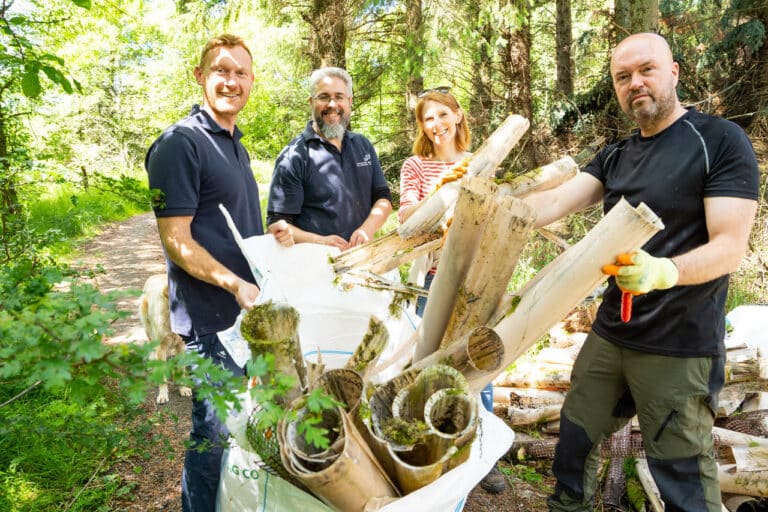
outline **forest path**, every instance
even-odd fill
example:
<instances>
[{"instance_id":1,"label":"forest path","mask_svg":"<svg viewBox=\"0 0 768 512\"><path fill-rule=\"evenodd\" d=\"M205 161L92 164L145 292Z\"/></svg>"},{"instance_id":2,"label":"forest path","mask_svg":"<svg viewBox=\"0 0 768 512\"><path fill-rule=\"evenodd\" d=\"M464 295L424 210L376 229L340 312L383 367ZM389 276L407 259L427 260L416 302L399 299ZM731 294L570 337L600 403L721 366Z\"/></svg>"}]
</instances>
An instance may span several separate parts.
<instances>
[{"instance_id":1,"label":"forest path","mask_svg":"<svg viewBox=\"0 0 768 512\"><path fill-rule=\"evenodd\" d=\"M180 477L184 454L184 442L187 438L191 427L191 398L179 396L174 385L170 384L169 403L156 405L157 388L153 388L142 406L148 414L157 411L162 412L161 418L148 438L162 434L168 442L147 445L148 451L147 457L139 455L119 463L111 470L119 475L124 483L133 487L131 495L113 504L116 510L135 512L163 511L170 512L180 512ZM148 212L105 227L99 235L84 244L81 256L74 259L72 266L95 269L101 267L103 271L94 276L94 282L102 292L142 289L145 281L150 275L165 272L165 261L153 212ZM146 338L138 313L139 295L122 297L117 303L119 308L131 314L113 324L113 335L108 339L107 343L142 343Z\"/></svg>"}]
</instances>

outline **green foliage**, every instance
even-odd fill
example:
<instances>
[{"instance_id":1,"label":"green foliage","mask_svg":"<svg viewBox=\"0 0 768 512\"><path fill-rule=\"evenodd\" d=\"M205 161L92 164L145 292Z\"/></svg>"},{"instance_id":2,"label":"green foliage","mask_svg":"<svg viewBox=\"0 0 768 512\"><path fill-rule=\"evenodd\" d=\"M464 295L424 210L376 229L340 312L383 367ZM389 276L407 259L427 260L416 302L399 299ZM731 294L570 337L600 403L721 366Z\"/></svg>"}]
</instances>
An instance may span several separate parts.
<instances>
[{"instance_id":1,"label":"green foliage","mask_svg":"<svg viewBox=\"0 0 768 512\"><path fill-rule=\"evenodd\" d=\"M644 511L647 499L644 489L640 481L636 466L637 460L633 457L625 457L623 461L623 466L626 482L626 491L627 499L632 509L638 512Z\"/></svg>"},{"instance_id":2,"label":"green foliage","mask_svg":"<svg viewBox=\"0 0 768 512\"><path fill-rule=\"evenodd\" d=\"M109 332L109 324L127 314L116 309L114 304L117 294L102 294L91 285L80 283L64 268L50 267L36 268L31 261L23 260L8 265L0 271L0 287L4 290L0 315L0 339L4 340L0 353L0 378L7 384L28 386L40 381L46 390L57 391L66 387L75 401L84 401L102 385L101 378L120 378L119 368L126 362L137 364L144 359L146 348L135 351L122 350L105 345L102 341Z\"/></svg>"},{"instance_id":3,"label":"green foliage","mask_svg":"<svg viewBox=\"0 0 768 512\"><path fill-rule=\"evenodd\" d=\"M306 397L306 409L308 412L297 425L297 432L301 435L303 435L306 442L319 449L323 450L329 448L331 441L337 436L331 437L332 431L321 425L325 424L324 419L325 412L330 411L343 404L331 397L323 390L319 388L314 388ZM335 428L340 429L340 425L336 425ZM338 435L338 429L335 433Z\"/></svg>"},{"instance_id":4,"label":"green foliage","mask_svg":"<svg viewBox=\"0 0 768 512\"><path fill-rule=\"evenodd\" d=\"M150 430L137 423L147 389L171 376L179 383L191 386L198 383L198 396L211 399L223 419L230 408L238 408L237 393L245 390L244 380L197 354L183 354L167 362L147 359L156 345L106 344L103 339L111 333L111 324L128 313L116 310L115 301L121 294L100 292L64 266L41 265L36 259L20 258L0 268L0 429L0 478L4 483L0 503L20 504L19 510L59 510L60 505L71 500L72 492L118 457L140 452L151 447L145 437ZM112 492L121 492L120 481L101 479L102 486L90 486L78 496L76 510L97 510ZM192 367L189 375L181 376L187 366Z\"/></svg>"},{"instance_id":5,"label":"green foliage","mask_svg":"<svg viewBox=\"0 0 768 512\"><path fill-rule=\"evenodd\" d=\"M525 464L517 464L507 467L500 467L500 471L507 476L513 475L519 479L532 484L540 484L543 480L543 476L537 472L536 468Z\"/></svg>"},{"instance_id":6,"label":"green foliage","mask_svg":"<svg viewBox=\"0 0 768 512\"><path fill-rule=\"evenodd\" d=\"M133 443L122 428L134 415L130 409L124 409L110 400L110 396L103 392L88 404L78 404L73 402L66 391L50 392L37 388L0 411L3 421L0 427L0 497L0 510L61 510L62 504L73 502L73 510L95 510L105 502L105 497L121 487L119 480L98 478L85 487L89 477L108 459L127 449L128 445ZM3 388L0 401L6 401L18 388ZM77 500L73 500L73 490L82 490Z\"/></svg>"},{"instance_id":7,"label":"green foliage","mask_svg":"<svg viewBox=\"0 0 768 512\"><path fill-rule=\"evenodd\" d=\"M86 191L79 191L68 185L57 187L44 197L38 199L30 204L26 225L31 237L36 238L38 247L45 247L48 252L60 255L70 253L74 241L94 234L105 223L124 219L147 210L149 206L148 191L145 184L140 184L127 177L120 180L97 179L98 184Z\"/></svg>"},{"instance_id":8,"label":"green foliage","mask_svg":"<svg viewBox=\"0 0 768 512\"><path fill-rule=\"evenodd\" d=\"M91 286L77 282L74 275L64 267L37 265L34 260L20 259L0 268L0 418L0 479L4 484L0 493L0 507L4 510L59 510L62 503L70 502L72 489L78 489L105 459L124 452L133 444L131 431L124 428L135 416L135 404L142 398L146 386L135 375L144 375L144 358L152 346L128 350L103 344L102 340L112 322L122 316L114 307L115 294L102 295ZM95 494L99 494L99 485L80 494L75 510L96 510L88 504ZM115 385L118 380L132 381L133 396L116 392ZM125 368L134 369L133 377L123 372Z\"/></svg>"},{"instance_id":9,"label":"green foliage","mask_svg":"<svg viewBox=\"0 0 768 512\"><path fill-rule=\"evenodd\" d=\"M259 406L250 419L246 433L253 447L263 444L261 440L266 434L269 439L280 421L297 421L297 430L304 438L306 442L320 449L327 449L331 440L329 430L320 425L326 412L344 405L320 388L313 389L298 403L287 408L280 405L284 396L297 385L294 378L275 371L275 357L271 354L260 354L247 362L247 374L258 378L258 383L251 387L249 391L253 399ZM296 411L301 408L305 408L305 414L299 419Z\"/></svg>"}]
</instances>

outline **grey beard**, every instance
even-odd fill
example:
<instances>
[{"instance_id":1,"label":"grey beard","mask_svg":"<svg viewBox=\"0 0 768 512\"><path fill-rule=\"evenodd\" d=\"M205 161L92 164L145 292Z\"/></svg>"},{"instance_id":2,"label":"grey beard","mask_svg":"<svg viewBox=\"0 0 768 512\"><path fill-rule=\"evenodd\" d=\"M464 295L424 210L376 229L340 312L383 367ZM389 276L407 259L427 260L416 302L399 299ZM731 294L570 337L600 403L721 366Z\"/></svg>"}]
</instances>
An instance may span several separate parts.
<instances>
[{"instance_id":1,"label":"grey beard","mask_svg":"<svg viewBox=\"0 0 768 512\"><path fill-rule=\"evenodd\" d=\"M665 118L671 112L674 110L676 104L676 100L673 94L661 94L657 97L653 98L654 104L649 110L634 110L630 108L629 116L642 125L655 123Z\"/></svg>"},{"instance_id":2,"label":"grey beard","mask_svg":"<svg viewBox=\"0 0 768 512\"><path fill-rule=\"evenodd\" d=\"M313 112L313 119L323 136L327 139L341 139L343 136L349 123L349 116L347 115L340 114L340 120L339 124L329 125L323 122L322 113L316 116Z\"/></svg>"},{"instance_id":3,"label":"grey beard","mask_svg":"<svg viewBox=\"0 0 768 512\"><path fill-rule=\"evenodd\" d=\"M322 120L318 120L318 125L323 135L327 139L341 139L345 132L345 127L340 124L328 125L324 124Z\"/></svg>"}]
</instances>

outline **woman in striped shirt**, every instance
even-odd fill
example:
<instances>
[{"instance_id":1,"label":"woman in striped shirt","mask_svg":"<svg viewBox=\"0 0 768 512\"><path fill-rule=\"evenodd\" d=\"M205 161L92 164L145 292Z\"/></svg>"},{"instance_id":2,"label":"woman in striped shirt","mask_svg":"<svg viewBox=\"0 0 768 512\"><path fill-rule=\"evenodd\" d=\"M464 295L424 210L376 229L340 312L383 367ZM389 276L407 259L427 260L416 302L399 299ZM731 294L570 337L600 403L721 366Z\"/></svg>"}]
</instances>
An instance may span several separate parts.
<instances>
[{"instance_id":1,"label":"woman in striped shirt","mask_svg":"<svg viewBox=\"0 0 768 512\"><path fill-rule=\"evenodd\" d=\"M398 218L401 224L413 213L415 206L432 192L445 174L469 155L471 136L465 114L448 87L440 87L419 93L414 115L417 122L417 135L413 145L413 155L403 163L400 173L400 204ZM414 264L409 280L428 289L434 277L437 263L437 254L432 254L425 260L417 260ZM425 297L418 297L416 315L422 316L426 302Z\"/></svg>"},{"instance_id":2,"label":"woman in striped shirt","mask_svg":"<svg viewBox=\"0 0 768 512\"><path fill-rule=\"evenodd\" d=\"M402 223L412 214L416 205L432 192L445 174L471 154L468 151L472 139L465 114L448 87L440 87L419 93L415 113L418 129L413 148L413 155L403 163L400 174L400 205L397 218ZM506 488L506 479L495 464L491 471L480 483L481 487L489 493L498 494ZM423 287L429 290L436 268L437 258L433 254L426 266L429 270L424 277ZM493 392L490 383L481 393L482 404L488 411L493 412ZM416 310L417 315L422 316L426 303L425 297L419 297ZM417 284L422 284L420 278L412 279L416 272L412 272L408 279ZM414 261L414 271L421 265Z\"/></svg>"}]
</instances>

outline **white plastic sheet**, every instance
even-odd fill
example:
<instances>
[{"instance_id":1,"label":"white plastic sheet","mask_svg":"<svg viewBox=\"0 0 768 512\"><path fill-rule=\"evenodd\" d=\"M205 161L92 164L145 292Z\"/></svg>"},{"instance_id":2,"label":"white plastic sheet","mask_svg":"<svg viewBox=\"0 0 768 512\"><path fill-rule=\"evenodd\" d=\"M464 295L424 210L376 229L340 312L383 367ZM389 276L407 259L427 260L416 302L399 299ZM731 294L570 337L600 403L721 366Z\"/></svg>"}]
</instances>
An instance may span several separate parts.
<instances>
[{"instance_id":1,"label":"white plastic sheet","mask_svg":"<svg viewBox=\"0 0 768 512\"><path fill-rule=\"evenodd\" d=\"M730 311L726 316L727 323L731 326L732 330L730 334L726 336L725 344L727 348L736 348L740 347L755 348L759 349L763 354L768 354L768 305L741 305Z\"/></svg>"},{"instance_id":2,"label":"white plastic sheet","mask_svg":"<svg viewBox=\"0 0 768 512\"><path fill-rule=\"evenodd\" d=\"M317 362L318 353L328 369L337 368L344 365L366 333L371 314L375 316L387 326L390 341L380 360L385 360L399 348L415 329L416 323L409 312L399 307L389 311L395 294L389 291L358 286L346 286L337 278L329 258L340 253L337 248L315 244L297 244L289 248L283 247L270 234L244 239L242 249L265 276L266 285L263 291L266 300L284 301L298 310L300 316L299 333L303 354L308 361ZM392 377L393 372L379 376L383 378Z\"/></svg>"}]
</instances>

